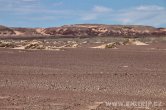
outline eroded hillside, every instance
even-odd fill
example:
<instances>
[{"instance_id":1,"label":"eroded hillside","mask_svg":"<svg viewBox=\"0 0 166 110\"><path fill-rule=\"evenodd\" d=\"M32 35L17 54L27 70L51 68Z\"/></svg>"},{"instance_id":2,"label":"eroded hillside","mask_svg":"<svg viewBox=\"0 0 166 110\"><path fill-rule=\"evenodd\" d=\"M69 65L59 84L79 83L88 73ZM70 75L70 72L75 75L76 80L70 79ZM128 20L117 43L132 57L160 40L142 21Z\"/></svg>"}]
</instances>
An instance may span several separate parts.
<instances>
[{"instance_id":1,"label":"eroded hillside","mask_svg":"<svg viewBox=\"0 0 166 110\"><path fill-rule=\"evenodd\" d=\"M60 27L42 28L9 28L4 26L0 26L0 36L51 36L70 37L113 37L111 36L120 37L134 37L153 36L165 36L166 34L166 28L157 28L149 26L133 25L112 25L94 24L77 24L75 25L65 25Z\"/></svg>"}]
</instances>

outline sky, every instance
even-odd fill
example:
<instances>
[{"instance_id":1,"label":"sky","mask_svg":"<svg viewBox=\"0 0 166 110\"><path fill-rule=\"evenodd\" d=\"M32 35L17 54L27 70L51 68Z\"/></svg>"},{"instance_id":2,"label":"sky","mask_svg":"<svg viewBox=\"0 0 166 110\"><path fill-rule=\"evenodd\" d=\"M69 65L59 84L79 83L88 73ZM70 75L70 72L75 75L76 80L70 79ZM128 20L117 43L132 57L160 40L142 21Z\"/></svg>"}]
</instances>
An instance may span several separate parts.
<instances>
[{"instance_id":1,"label":"sky","mask_svg":"<svg viewBox=\"0 0 166 110\"><path fill-rule=\"evenodd\" d=\"M166 0L0 0L0 25L3 25L13 27L53 27L65 25L76 24L86 24L84 23L93 24L104 24L127 25L147 25L157 27L166 27Z\"/></svg>"}]
</instances>

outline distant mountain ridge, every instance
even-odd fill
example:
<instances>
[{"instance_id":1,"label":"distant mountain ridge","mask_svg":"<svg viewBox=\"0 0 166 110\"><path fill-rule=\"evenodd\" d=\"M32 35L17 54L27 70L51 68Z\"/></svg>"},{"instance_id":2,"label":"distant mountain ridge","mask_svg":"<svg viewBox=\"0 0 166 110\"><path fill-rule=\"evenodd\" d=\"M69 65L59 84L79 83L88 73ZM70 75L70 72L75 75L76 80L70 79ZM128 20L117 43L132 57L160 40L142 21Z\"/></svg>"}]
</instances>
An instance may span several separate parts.
<instances>
[{"instance_id":1,"label":"distant mountain ridge","mask_svg":"<svg viewBox=\"0 0 166 110\"><path fill-rule=\"evenodd\" d=\"M166 34L166 28L156 28L151 26L133 25L113 25L95 24L76 24L74 25L65 25L60 27L42 28L12 28L0 25L0 36L22 36L51 36L70 37L107 37L116 36L127 37L131 37L150 36L165 36Z\"/></svg>"}]
</instances>

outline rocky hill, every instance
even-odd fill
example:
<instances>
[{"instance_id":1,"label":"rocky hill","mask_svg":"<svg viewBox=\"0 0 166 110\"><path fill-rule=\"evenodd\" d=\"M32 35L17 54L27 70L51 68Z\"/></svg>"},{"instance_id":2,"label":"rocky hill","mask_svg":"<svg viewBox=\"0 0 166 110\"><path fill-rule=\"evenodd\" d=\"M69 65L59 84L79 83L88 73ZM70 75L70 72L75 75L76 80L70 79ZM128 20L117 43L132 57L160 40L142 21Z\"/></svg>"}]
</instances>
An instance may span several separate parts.
<instances>
[{"instance_id":1,"label":"rocky hill","mask_svg":"<svg viewBox=\"0 0 166 110\"><path fill-rule=\"evenodd\" d=\"M133 25L112 25L94 24L77 24L75 25L67 25L59 27L45 28L9 28L4 26L0 26L0 36L51 36L70 37L96 37L94 36L103 37L109 37L113 36L122 37L133 37L152 36L166 36L166 28L157 28L149 26Z\"/></svg>"},{"instance_id":2,"label":"rocky hill","mask_svg":"<svg viewBox=\"0 0 166 110\"><path fill-rule=\"evenodd\" d=\"M128 37L150 36L166 35L166 29L164 28L155 28L150 26L146 26L136 25L138 26L130 25L109 25L91 24L79 24L77 25L68 25L60 27L50 28L45 29L45 33L50 35L61 36L74 36L85 37L102 36L124 36Z\"/></svg>"},{"instance_id":3,"label":"rocky hill","mask_svg":"<svg viewBox=\"0 0 166 110\"><path fill-rule=\"evenodd\" d=\"M13 31L15 30L12 30L12 29L5 26L0 25L0 36L3 36L14 35L17 34Z\"/></svg>"},{"instance_id":4,"label":"rocky hill","mask_svg":"<svg viewBox=\"0 0 166 110\"><path fill-rule=\"evenodd\" d=\"M26 36L24 35L28 36L39 35L42 35L36 30L38 29L32 28L13 28L13 29L16 34L16 35L21 36Z\"/></svg>"}]
</instances>

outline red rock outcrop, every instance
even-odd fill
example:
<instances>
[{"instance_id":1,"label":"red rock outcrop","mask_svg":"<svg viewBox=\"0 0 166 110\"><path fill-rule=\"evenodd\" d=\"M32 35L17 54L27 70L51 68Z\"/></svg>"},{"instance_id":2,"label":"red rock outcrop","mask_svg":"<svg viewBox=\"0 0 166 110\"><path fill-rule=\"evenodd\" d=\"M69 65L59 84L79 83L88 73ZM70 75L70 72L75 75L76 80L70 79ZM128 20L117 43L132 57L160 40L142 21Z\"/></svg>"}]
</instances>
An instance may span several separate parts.
<instances>
[{"instance_id":1,"label":"red rock outcrop","mask_svg":"<svg viewBox=\"0 0 166 110\"><path fill-rule=\"evenodd\" d=\"M155 37L162 36L166 36L166 28L155 28L150 26L132 25L112 25L94 24L77 24L75 25L67 25L59 27L45 28L8 28L4 26L0 26L0 36L8 35L9 36L48 36L52 36L69 37L136 37L153 36L157 36Z\"/></svg>"},{"instance_id":2,"label":"red rock outcrop","mask_svg":"<svg viewBox=\"0 0 166 110\"><path fill-rule=\"evenodd\" d=\"M166 30L165 28L161 28L159 29L149 26L135 26L115 25L109 25L91 24L80 24L76 25L68 25L60 27L50 28L46 28L45 31L46 34L57 36L69 36L67 37L71 36L84 37L103 36L124 36L128 37L133 36L133 37L142 36L149 36L162 35L166 35Z\"/></svg>"}]
</instances>

